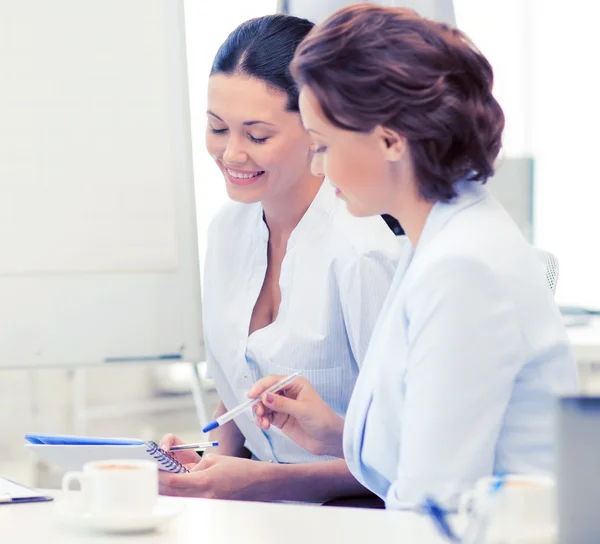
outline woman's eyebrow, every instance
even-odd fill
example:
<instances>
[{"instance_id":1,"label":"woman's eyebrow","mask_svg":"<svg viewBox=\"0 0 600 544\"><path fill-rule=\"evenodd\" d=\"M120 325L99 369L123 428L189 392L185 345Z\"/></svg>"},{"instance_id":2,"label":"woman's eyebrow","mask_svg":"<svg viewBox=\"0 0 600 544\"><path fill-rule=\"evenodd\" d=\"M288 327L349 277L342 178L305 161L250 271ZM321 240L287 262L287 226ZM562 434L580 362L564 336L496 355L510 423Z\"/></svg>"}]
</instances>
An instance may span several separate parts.
<instances>
[{"instance_id":1,"label":"woman's eyebrow","mask_svg":"<svg viewBox=\"0 0 600 544\"><path fill-rule=\"evenodd\" d=\"M258 124L263 124L271 126L276 126L271 123L259 120L250 120L252 121L247 121L242 124L245 126L250 126ZM209 111L205 112L213 117L214 117L220 121L224 122L224 120L220 117L214 113L209 110Z\"/></svg>"}]
</instances>

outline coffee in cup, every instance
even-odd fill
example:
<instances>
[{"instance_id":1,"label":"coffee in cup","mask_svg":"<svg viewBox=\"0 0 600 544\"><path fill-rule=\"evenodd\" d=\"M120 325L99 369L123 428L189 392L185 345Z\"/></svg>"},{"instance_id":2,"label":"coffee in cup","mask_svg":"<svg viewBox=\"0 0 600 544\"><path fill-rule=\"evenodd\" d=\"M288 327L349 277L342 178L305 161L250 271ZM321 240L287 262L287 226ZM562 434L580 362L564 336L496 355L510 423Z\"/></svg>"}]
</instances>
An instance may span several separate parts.
<instances>
[{"instance_id":1,"label":"coffee in cup","mask_svg":"<svg viewBox=\"0 0 600 544\"><path fill-rule=\"evenodd\" d=\"M82 472L69 472L63 477L62 486L63 491L69 490L71 483L79 480L82 489L85 512L95 516L118 517L143 517L151 514L158 498L158 467L155 462L148 460L129 460L112 460L91 462L84 465Z\"/></svg>"}]
</instances>

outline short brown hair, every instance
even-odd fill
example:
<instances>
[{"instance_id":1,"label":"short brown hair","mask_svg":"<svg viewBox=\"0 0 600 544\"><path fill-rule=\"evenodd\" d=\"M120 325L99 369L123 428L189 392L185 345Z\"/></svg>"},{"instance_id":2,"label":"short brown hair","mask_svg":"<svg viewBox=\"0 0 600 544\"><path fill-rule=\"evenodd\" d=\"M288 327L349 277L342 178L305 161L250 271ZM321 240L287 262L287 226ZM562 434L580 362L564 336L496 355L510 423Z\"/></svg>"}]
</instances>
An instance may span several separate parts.
<instances>
[{"instance_id":1,"label":"short brown hair","mask_svg":"<svg viewBox=\"0 0 600 544\"><path fill-rule=\"evenodd\" d=\"M315 94L326 118L334 125L342 129L367 133L377 126L384 126L397 131L407 138L422 196L431 201L447 201L456 196L455 182L465 179L484 181L494 173L493 165L501 147L501 137L504 126L504 113L492 94L493 72L488 61L462 32L447 25L426 19L409 9L384 7L368 4L356 4L337 11L324 22L313 29L297 49L292 65L292 72L299 86L307 85Z\"/></svg>"}]
</instances>

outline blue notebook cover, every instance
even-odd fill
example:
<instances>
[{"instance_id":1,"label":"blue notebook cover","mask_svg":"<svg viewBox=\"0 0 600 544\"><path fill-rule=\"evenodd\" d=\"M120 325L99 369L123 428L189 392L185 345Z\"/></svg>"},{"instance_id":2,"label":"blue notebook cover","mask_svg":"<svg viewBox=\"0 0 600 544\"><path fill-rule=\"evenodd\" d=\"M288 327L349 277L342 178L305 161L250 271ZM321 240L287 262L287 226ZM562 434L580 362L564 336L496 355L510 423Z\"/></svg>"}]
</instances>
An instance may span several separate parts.
<instances>
[{"instance_id":1,"label":"blue notebook cover","mask_svg":"<svg viewBox=\"0 0 600 544\"><path fill-rule=\"evenodd\" d=\"M59 445L112 445L116 446L137 445L143 445L147 443L139 439L118 438L86 437L82 436L64 435L57 435L42 433L26 433L25 439L34 444Z\"/></svg>"},{"instance_id":2,"label":"blue notebook cover","mask_svg":"<svg viewBox=\"0 0 600 544\"><path fill-rule=\"evenodd\" d=\"M47 434L43 433L26 433L25 438L29 443L24 446L35 452L46 460L57 464L67 470L80 470L82 465L90 461L102 461L108 459L124 458L131 459L151 459L158 463L160 470L183 473L188 472L187 468L177 461L175 457L161 449L155 442L126 438L113 438Z\"/></svg>"}]
</instances>

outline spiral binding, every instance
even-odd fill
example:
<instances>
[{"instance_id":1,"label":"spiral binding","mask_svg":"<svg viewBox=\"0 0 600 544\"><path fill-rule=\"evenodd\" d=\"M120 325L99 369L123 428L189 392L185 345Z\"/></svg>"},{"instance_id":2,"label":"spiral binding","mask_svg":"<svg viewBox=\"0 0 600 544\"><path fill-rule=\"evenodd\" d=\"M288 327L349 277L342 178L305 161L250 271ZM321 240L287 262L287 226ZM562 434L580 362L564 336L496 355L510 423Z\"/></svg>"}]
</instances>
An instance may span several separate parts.
<instances>
[{"instance_id":1,"label":"spiral binding","mask_svg":"<svg viewBox=\"0 0 600 544\"><path fill-rule=\"evenodd\" d=\"M190 471L179 462L170 454L162 449L153 441L149 441L147 444L150 449L147 449L147 453L150 455L166 470L173 473L187 473Z\"/></svg>"}]
</instances>

